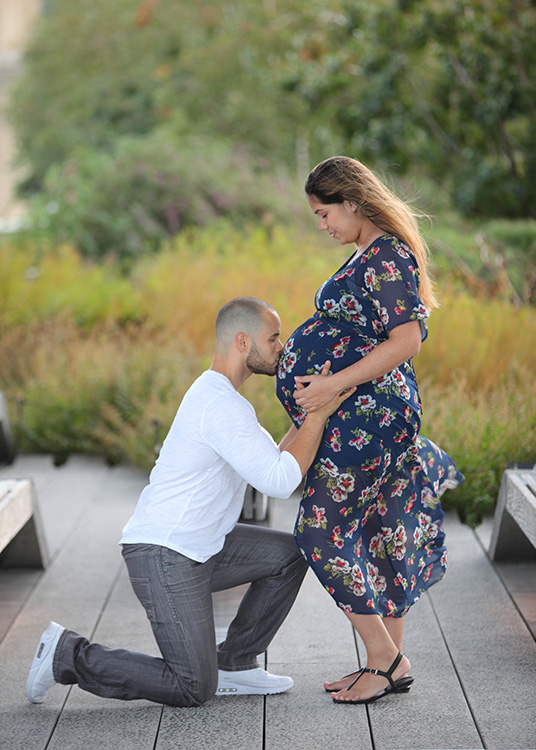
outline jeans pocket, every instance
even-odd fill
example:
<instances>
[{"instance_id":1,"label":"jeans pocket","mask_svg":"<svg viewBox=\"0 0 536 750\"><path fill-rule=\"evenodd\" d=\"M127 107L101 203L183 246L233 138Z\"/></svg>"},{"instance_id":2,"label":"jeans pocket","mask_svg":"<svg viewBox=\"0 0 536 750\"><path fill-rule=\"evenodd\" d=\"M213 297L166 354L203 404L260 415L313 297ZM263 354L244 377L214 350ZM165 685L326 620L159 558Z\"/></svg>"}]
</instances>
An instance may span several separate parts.
<instances>
[{"instance_id":1,"label":"jeans pocket","mask_svg":"<svg viewBox=\"0 0 536 750\"><path fill-rule=\"evenodd\" d=\"M156 617L156 610L153 598L153 595L149 578L128 577L135 593L138 599L144 608L149 621L154 631L158 628Z\"/></svg>"}]
</instances>

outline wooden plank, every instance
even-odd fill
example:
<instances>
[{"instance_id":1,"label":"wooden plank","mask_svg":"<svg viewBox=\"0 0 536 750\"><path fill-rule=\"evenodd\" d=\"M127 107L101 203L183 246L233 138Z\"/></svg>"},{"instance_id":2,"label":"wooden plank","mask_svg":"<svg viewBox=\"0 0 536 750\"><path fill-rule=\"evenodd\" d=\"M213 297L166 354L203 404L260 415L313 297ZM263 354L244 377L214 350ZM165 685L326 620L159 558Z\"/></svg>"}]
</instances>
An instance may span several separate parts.
<instances>
[{"instance_id":1,"label":"wooden plank","mask_svg":"<svg viewBox=\"0 0 536 750\"><path fill-rule=\"evenodd\" d=\"M536 644L472 530L461 524L454 516L449 516L446 523L449 569L443 582L431 589L429 596L432 602L474 718L488 750L527 748L536 747L536 693L534 689L536 670Z\"/></svg>"},{"instance_id":2,"label":"wooden plank","mask_svg":"<svg viewBox=\"0 0 536 750\"><path fill-rule=\"evenodd\" d=\"M85 456L73 456L62 467L56 467L50 462L48 475L43 477L41 490L37 487L45 532L51 555L55 555L67 541L72 533L83 520L88 508L113 478L114 472L102 459Z\"/></svg>"},{"instance_id":3,"label":"wooden plank","mask_svg":"<svg viewBox=\"0 0 536 750\"><path fill-rule=\"evenodd\" d=\"M268 698L266 704L266 749L271 750L288 747L294 750L308 750L315 747L334 748L341 750L367 749L372 747L365 707L337 706L323 687L323 680L339 677L358 668L358 656L350 624L310 571L306 577L293 607L268 650L267 661L269 671L279 674L289 674L296 684L285 694Z\"/></svg>"},{"instance_id":4,"label":"wooden plank","mask_svg":"<svg viewBox=\"0 0 536 750\"><path fill-rule=\"evenodd\" d=\"M358 668L358 660L351 626L313 575L309 572L293 608L268 651L268 665L290 674L295 678L296 686L288 694L288 702L284 704L267 703L267 748L284 747L284 736L289 738L289 747L302 748L321 746L354 749L359 736L359 747L373 747L415 750L438 747L437 727L441 726L441 748L477 748L482 746L473 720L429 600L425 597L413 607L406 619L405 650L413 665L411 673L416 679L410 693L392 696L371 705L368 710L363 706L336 706L322 688L323 679L335 679ZM274 501L274 520L287 531L293 519L284 517L283 501ZM358 637L360 658L363 662L367 653ZM311 715L317 717L317 721L310 722ZM434 721L423 719L433 715Z\"/></svg>"},{"instance_id":5,"label":"wooden plank","mask_svg":"<svg viewBox=\"0 0 536 750\"><path fill-rule=\"evenodd\" d=\"M43 454L30 454L26 455L18 455L15 460L11 465L4 465L0 466L0 477L4 479L9 478L13 479L28 478L32 479L37 492L39 495L46 485L52 480L57 469L54 465L50 456Z\"/></svg>"},{"instance_id":6,"label":"wooden plank","mask_svg":"<svg viewBox=\"0 0 536 750\"><path fill-rule=\"evenodd\" d=\"M37 495L40 523L40 543L46 554L51 558L56 554L60 546L69 536L86 511L88 506L110 474L110 467L100 458L81 456L73 456L67 463L60 467L55 467L50 456L33 454L18 456L12 465L0 467L0 485L9 480L12 484L22 478L31 478ZM1 572L0 587L0 600L2 604L0 620L0 639L4 637L31 591L32 585L28 583L14 590L11 582L18 580L16 570L3 568ZM9 592L9 600L5 602L1 591ZM40 573L32 578L33 584L37 582ZM138 476L138 472L130 470L129 475Z\"/></svg>"},{"instance_id":7,"label":"wooden plank","mask_svg":"<svg viewBox=\"0 0 536 750\"><path fill-rule=\"evenodd\" d=\"M115 750L125 748L153 748L156 739L163 706L147 701L136 701L128 702L98 697L77 688L72 688L47 750L71 750L75 748L97 748L101 750ZM145 614L131 588L126 569L123 563L120 575L109 599L105 604L96 628L91 636L91 640L114 648L125 648L158 656L158 650Z\"/></svg>"},{"instance_id":8,"label":"wooden plank","mask_svg":"<svg viewBox=\"0 0 536 750\"><path fill-rule=\"evenodd\" d=\"M522 561L493 561L493 565L508 591L514 603L536 641L536 559ZM484 549L489 549L493 526L493 517L488 515L474 531Z\"/></svg>"},{"instance_id":9,"label":"wooden plank","mask_svg":"<svg viewBox=\"0 0 536 750\"><path fill-rule=\"evenodd\" d=\"M428 595L425 595L410 611L406 617L404 643L404 651L412 663L410 674L416 679L409 693L380 700L369 707L370 720L376 750L391 748L398 750L426 750L437 747L446 748L481 748L482 744L468 705L437 621ZM438 589L444 584L440 582L434 588Z\"/></svg>"},{"instance_id":10,"label":"wooden plank","mask_svg":"<svg viewBox=\"0 0 536 750\"><path fill-rule=\"evenodd\" d=\"M102 458L80 455L73 456L60 467L55 467L50 456L40 455L19 456L11 466L0 467L0 479L31 479L37 495L42 518L43 532L52 558L71 533L102 486L107 482L113 471ZM130 469L129 476L145 476L134 469Z\"/></svg>"},{"instance_id":11,"label":"wooden plank","mask_svg":"<svg viewBox=\"0 0 536 750\"><path fill-rule=\"evenodd\" d=\"M10 627L23 607L31 592L42 574L42 570L23 568L15 568L13 569L3 569L0 574L0 642L4 638Z\"/></svg>"},{"instance_id":12,"label":"wooden plank","mask_svg":"<svg viewBox=\"0 0 536 750\"><path fill-rule=\"evenodd\" d=\"M293 741L303 732L309 747L372 747L366 717L369 713L376 748L423 748L428 737L428 748L480 748L477 735L469 733L468 715L471 709L488 748L536 748L534 677L536 666L535 644L472 531L451 517L446 521L451 565L446 577L407 616L406 647L416 681L409 695L392 696L370 707L334 705L322 688L321 681L350 670L358 658L350 627L312 575L308 574L295 606L268 651L267 669L293 675L296 686L283 695L267 697L215 698L198 709L166 709L143 701L129 703L99 699L75 688L55 686L42 706L31 706L23 695L27 672L38 636L50 618L108 644L147 651L156 647L142 610L132 594L116 542L146 479L138 474L119 467L107 472L105 481L93 484L93 495L77 506L76 481L63 481L63 503L71 506L71 527L64 535L52 566L42 576L0 648L0 747L29 750L94 750L114 746L153 750L158 717L162 717L157 749L231 747L235 750L276 750L305 747ZM286 503L282 528L291 529L297 503L289 499ZM263 747L263 708L266 703L266 740ZM222 599L221 606L229 618L233 609ZM61 512L61 504L56 497L55 512ZM229 592L234 604L239 592Z\"/></svg>"},{"instance_id":13,"label":"wooden plank","mask_svg":"<svg viewBox=\"0 0 536 750\"><path fill-rule=\"evenodd\" d=\"M235 696L233 697L216 697L202 706L194 708L178 708L164 707L161 724L155 750L211 750L215 749L230 750L263 750L263 716L264 696ZM283 696L269 696L267 700L279 697ZM279 750L290 746L282 745Z\"/></svg>"},{"instance_id":14,"label":"wooden plank","mask_svg":"<svg viewBox=\"0 0 536 750\"><path fill-rule=\"evenodd\" d=\"M123 564L118 543L121 529L131 513L145 480L139 474L123 467L115 467L109 474L104 485L98 487L78 524L45 573L9 632L0 646L0 747L20 747L26 750L44 750L53 732L64 703L71 690L68 686L57 685L51 689L44 704L32 706L27 702L24 691L28 670L39 635L51 619L86 635L91 635L100 617L117 575ZM76 504L77 496L69 494L63 497L65 504Z\"/></svg>"}]
</instances>

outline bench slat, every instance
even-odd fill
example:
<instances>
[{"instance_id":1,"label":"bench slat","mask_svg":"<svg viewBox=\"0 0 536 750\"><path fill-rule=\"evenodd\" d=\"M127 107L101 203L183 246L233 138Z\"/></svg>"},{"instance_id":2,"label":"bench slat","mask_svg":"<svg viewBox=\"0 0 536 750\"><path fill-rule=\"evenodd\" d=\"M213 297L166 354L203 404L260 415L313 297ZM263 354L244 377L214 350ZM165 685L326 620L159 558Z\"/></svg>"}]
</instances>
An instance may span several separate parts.
<instances>
[{"instance_id":1,"label":"bench slat","mask_svg":"<svg viewBox=\"0 0 536 750\"><path fill-rule=\"evenodd\" d=\"M22 480L16 481L10 480L5 483L11 485L7 490L0 495L0 550L3 550L25 525L32 516L31 489L29 480Z\"/></svg>"},{"instance_id":2,"label":"bench slat","mask_svg":"<svg viewBox=\"0 0 536 750\"><path fill-rule=\"evenodd\" d=\"M536 548L536 497L527 485L533 480L533 475L536 476L536 472L531 473L525 472L519 474L516 472L510 472L507 481L507 486L506 509L529 540Z\"/></svg>"},{"instance_id":3,"label":"bench slat","mask_svg":"<svg viewBox=\"0 0 536 750\"><path fill-rule=\"evenodd\" d=\"M536 502L536 472L532 472L530 473L523 473L523 477L529 489L533 493Z\"/></svg>"},{"instance_id":4,"label":"bench slat","mask_svg":"<svg viewBox=\"0 0 536 750\"><path fill-rule=\"evenodd\" d=\"M0 480L0 508L2 503L2 502L7 495L11 492L12 488L16 486L18 480L10 479L6 479L4 480Z\"/></svg>"}]
</instances>

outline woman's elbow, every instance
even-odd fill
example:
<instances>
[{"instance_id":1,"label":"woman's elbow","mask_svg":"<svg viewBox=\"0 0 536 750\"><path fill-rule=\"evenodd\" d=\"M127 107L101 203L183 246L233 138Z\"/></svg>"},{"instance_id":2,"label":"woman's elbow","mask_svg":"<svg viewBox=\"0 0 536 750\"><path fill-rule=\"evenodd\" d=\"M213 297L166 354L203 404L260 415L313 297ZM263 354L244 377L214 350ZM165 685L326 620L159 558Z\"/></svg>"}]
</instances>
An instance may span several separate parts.
<instances>
[{"instance_id":1,"label":"woman's elbow","mask_svg":"<svg viewBox=\"0 0 536 750\"><path fill-rule=\"evenodd\" d=\"M421 338L419 333L418 339L417 337L413 343L412 341L413 344L411 357L415 357L420 351L422 342Z\"/></svg>"},{"instance_id":2,"label":"woman's elbow","mask_svg":"<svg viewBox=\"0 0 536 750\"><path fill-rule=\"evenodd\" d=\"M422 339L420 323L417 321L412 321L393 329L389 334L389 338L398 349L403 362L415 356L419 353L421 347Z\"/></svg>"}]
</instances>

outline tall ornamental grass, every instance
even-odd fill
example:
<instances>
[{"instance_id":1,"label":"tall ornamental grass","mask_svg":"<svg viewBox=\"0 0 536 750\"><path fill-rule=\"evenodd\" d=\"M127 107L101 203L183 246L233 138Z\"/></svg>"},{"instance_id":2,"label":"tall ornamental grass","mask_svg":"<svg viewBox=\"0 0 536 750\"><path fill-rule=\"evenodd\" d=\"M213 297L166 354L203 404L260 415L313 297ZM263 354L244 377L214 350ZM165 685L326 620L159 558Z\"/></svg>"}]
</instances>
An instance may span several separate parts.
<instances>
[{"instance_id":1,"label":"tall ornamental grass","mask_svg":"<svg viewBox=\"0 0 536 750\"><path fill-rule=\"evenodd\" d=\"M158 254L138 260L127 278L112 265L98 266L85 263L68 245L39 255L35 248L0 245L0 388L5 392L19 451L51 452L61 462L74 450L103 455L111 462L127 461L149 470L184 392L199 373L210 364L214 341L213 329L216 312L225 301L242 293L264 298L280 311L283 339L313 311L313 295L320 283L345 259L348 250L320 243L314 236L275 229L236 232L223 225L215 229L184 232ZM430 334L415 362L424 403L423 433L446 449L466 476L466 484L445 496L445 506L456 508L467 522L474 523L494 506L502 472L510 462L536 461L536 391L533 374L536 370L536 310L470 294L440 281L441 306L429 319ZM279 439L290 423L275 396L273 379L260 376L249 379L242 391L254 404L261 422Z\"/></svg>"}]
</instances>

